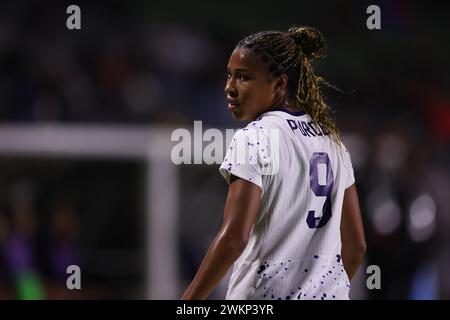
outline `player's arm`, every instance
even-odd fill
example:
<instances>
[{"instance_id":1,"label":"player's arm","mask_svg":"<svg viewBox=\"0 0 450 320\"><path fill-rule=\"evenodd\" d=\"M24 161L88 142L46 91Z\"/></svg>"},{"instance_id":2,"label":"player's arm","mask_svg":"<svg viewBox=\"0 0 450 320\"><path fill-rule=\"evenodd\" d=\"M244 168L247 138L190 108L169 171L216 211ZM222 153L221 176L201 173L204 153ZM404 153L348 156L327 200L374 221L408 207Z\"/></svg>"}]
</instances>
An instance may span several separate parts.
<instances>
[{"instance_id":1,"label":"player's arm","mask_svg":"<svg viewBox=\"0 0 450 320\"><path fill-rule=\"evenodd\" d=\"M215 239L211 244L193 280L180 299L205 299L223 278L231 266L241 255L247 244L251 230L256 218L259 207L259 203L261 194L261 190L258 186L243 179L231 176L228 194L225 206L223 224Z\"/></svg>"},{"instance_id":2,"label":"player's arm","mask_svg":"<svg viewBox=\"0 0 450 320\"><path fill-rule=\"evenodd\" d=\"M344 267L348 275L350 280L356 272L363 260L366 249L366 245L364 232L358 197L356 186L354 184L345 190L341 224L342 256Z\"/></svg>"}]
</instances>

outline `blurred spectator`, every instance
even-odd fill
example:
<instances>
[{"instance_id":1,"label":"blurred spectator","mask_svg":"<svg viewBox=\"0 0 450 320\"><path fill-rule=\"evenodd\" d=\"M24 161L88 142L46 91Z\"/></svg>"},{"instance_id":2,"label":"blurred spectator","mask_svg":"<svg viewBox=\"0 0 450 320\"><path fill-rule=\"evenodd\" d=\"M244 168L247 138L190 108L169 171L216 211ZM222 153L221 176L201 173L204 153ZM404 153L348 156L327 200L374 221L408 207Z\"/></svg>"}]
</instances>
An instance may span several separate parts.
<instances>
[{"instance_id":1,"label":"blurred spectator","mask_svg":"<svg viewBox=\"0 0 450 320\"><path fill-rule=\"evenodd\" d=\"M81 250L79 243L79 230L80 226L79 215L71 201L63 197L56 200L51 209L45 249L46 258L49 270L47 287L48 289L48 299L55 299L80 298L82 297L77 290L69 291L66 285L66 281L69 276L67 273L67 268L72 265L78 266L82 270L84 266Z\"/></svg>"},{"instance_id":2,"label":"blurred spectator","mask_svg":"<svg viewBox=\"0 0 450 320\"><path fill-rule=\"evenodd\" d=\"M10 236L6 241L5 250L6 262L14 280L14 284L15 294L18 299L41 299L45 298L45 291L41 274L41 267L38 255L36 232L37 223L35 210L33 206L33 193L32 186L26 182L20 181L14 188L12 197L13 201L12 206L12 224Z\"/></svg>"},{"instance_id":3,"label":"blurred spectator","mask_svg":"<svg viewBox=\"0 0 450 320\"><path fill-rule=\"evenodd\" d=\"M13 299L14 297L11 288L11 277L7 263L5 253L5 249L6 243L8 239L10 230L10 224L8 218L4 209L0 207L0 300L5 299Z\"/></svg>"}]
</instances>

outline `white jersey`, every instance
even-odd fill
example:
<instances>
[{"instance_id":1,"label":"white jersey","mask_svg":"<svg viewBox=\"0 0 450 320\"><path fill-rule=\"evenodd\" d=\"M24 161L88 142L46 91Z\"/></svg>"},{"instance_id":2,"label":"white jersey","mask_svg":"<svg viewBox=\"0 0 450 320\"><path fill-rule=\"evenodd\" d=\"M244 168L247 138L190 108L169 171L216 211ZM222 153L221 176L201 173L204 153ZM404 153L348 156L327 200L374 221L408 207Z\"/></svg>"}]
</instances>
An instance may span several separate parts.
<instances>
[{"instance_id":1,"label":"white jersey","mask_svg":"<svg viewBox=\"0 0 450 320\"><path fill-rule=\"evenodd\" d=\"M262 189L259 211L247 245L241 256L235 263L230 280L226 299L348 299L350 284L341 259L341 245L340 228L344 191L355 182L349 153L344 146L331 141L327 132L321 127L316 128L307 114L300 112L294 113L279 109L265 113L258 119L236 133L219 170L228 182L231 174L256 184ZM242 158L242 145L248 146Z\"/></svg>"}]
</instances>

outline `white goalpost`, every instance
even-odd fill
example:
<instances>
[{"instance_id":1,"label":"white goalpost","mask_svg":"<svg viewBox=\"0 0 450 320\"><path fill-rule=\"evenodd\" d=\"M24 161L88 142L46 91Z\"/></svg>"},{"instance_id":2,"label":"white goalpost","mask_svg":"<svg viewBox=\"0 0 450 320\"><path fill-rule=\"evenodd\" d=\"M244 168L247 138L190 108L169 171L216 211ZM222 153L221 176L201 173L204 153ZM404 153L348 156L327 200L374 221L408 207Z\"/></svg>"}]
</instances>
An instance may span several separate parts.
<instances>
[{"instance_id":1,"label":"white goalpost","mask_svg":"<svg viewBox=\"0 0 450 320\"><path fill-rule=\"evenodd\" d=\"M82 125L62 125L47 124L43 125L6 125L0 126L0 156L33 157L40 157L47 158L52 157L78 159L92 158L110 160L138 160L145 164L145 208L146 212L145 259L145 299L176 299L180 293L180 275L177 249L178 229L179 198L177 168L171 161L171 144L170 137L173 130L166 127L141 127Z\"/></svg>"}]
</instances>

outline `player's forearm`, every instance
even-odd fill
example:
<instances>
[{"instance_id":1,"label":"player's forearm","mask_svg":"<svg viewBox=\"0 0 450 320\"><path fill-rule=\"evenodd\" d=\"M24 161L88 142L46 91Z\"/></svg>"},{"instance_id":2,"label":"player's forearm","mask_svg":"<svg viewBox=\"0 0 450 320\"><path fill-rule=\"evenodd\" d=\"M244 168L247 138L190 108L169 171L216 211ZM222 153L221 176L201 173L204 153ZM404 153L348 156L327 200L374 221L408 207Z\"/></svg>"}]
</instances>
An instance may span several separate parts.
<instances>
[{"instance_id":1,"label":"player's forearm","mask_svg":"<svg viewBox=\"0 0 450 320\"><path fill-rule=\"evenodd\" d=\"M196 275L191 283L184 293L181 298L182 300L193 299L205 299L223 278L233 263L237 260L244 250L246 243L223 234L219 234L210 246L202 262Z\"/></svg>"},{"instance_id":2,"label":"player's forearm","mask_svg":"<svg viewBox=\"0 0 450 320\"><path fill-rule=\"evenodd\" d=\"M351 280L354 275L363 261L363 260L365 253L365 248L359 248L345 249L343 246L342 251L342 256L344 267L345 270L350 280Z\"/></svg>"}]
</instances>

